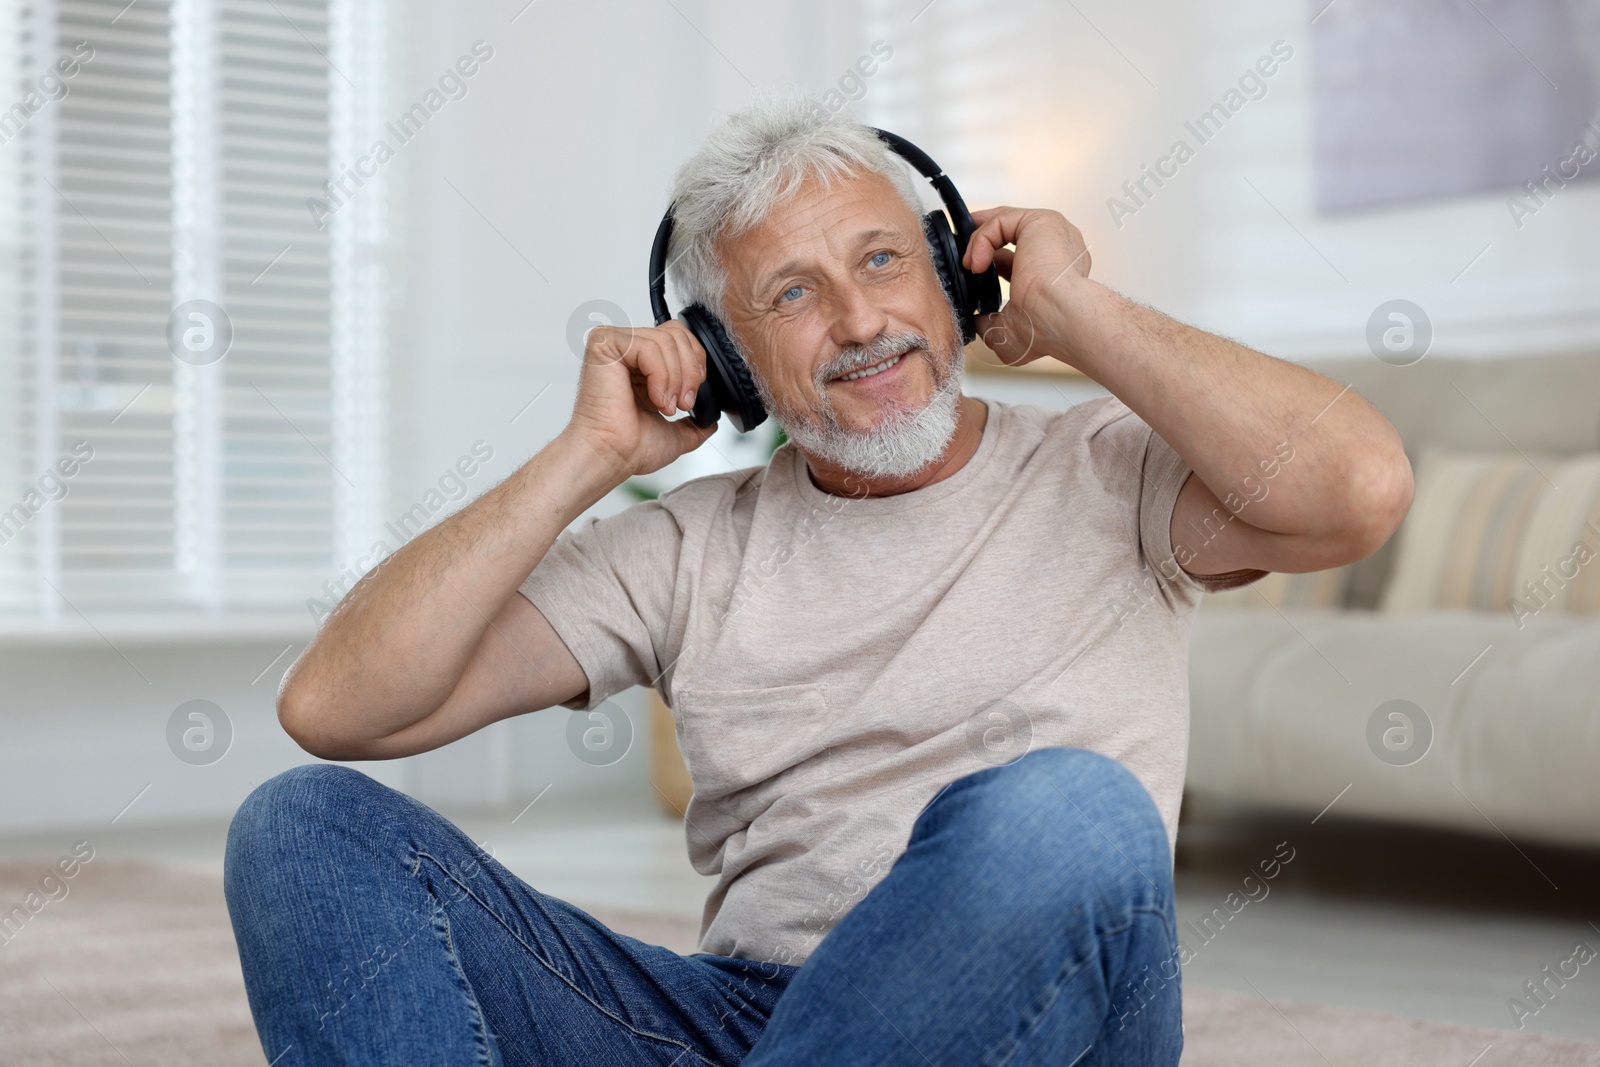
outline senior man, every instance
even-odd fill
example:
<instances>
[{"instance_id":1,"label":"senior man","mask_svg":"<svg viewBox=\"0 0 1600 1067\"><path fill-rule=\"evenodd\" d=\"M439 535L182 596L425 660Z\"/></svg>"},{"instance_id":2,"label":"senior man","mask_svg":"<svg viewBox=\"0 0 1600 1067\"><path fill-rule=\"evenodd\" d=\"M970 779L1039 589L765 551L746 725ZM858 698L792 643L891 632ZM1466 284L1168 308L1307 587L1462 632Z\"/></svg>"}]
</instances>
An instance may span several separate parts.
<instances>
[{"instance_id":1,"label":"senior man","mask_svg":"<svg viewBox=\"0 0 1600 1067\"><path fill-rule=\"evenodd\" d=\"M1081 234L1056 212L1002 207L980 212L962 263L1010 278L1010 303L977 324L1004 362L1061 359L1113 394L1061 410L963 396L961 326L930 259L913 178L867 126L788 99L732 116L677 175L673 285L721 316L769 411L791 437L766 466L706 477L564 534L570 523L629 476L654 471L702 443L709 432L680 417L705 375L705 351L682 324L591 332L569 425L497 488L412 541L354 587L286 677L278 702L282 725L310 753L331 760L389 759L434 749L509 716L555 706L586 710L633 684L655 685L671 706L696 791L685 824L693 864L718 879L706 903L699 952L685 956L615 933L580 909L519 880L433 811L351 769L317 764L284 772L248 797L230 831L225 882L251 1004L267 1056L278 1064L1054 1064L1177 1064L1182 1042L1171 858L1186 758L1188 625L1203 591L1360 560L1388 539L1411 502L1411 471L1393 428L1356 394L1317 374L1173 321L1094 282Z\"/></svg>"}]
</instances>

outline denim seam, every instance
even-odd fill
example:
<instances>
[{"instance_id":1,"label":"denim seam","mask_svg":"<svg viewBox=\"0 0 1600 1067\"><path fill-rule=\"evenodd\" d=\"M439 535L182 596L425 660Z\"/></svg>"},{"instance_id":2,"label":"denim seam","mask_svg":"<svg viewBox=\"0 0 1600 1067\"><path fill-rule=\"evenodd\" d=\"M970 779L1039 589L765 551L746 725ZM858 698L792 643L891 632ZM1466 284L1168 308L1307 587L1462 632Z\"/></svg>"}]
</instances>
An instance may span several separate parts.
<instances>
[{"instance_id":1,"label":"denim seam","mask_svg":"<svg viewBox=\"0 0 1600 1067\"><path fill-rule=\"evenodd\" d=\"M701 1062L716 1067L725 1066L703 1056L694 1047L673 1038L639 1029L613 1013L589 996L532 946L484 900L475 895L472 890L454 876L438 858L418 849L419 867L421 858L425 857L437 865L443 875L461 888L463 892L505 929L512 939L522 946L532 958L563 983L576 995L619 1026L639 1037L659 1042L682 1050Z\"/></svg>"},{"instance_id":2,"label":"denim seam","mask_svg":"<svg viewBox=\"0 0 1600 1067\"><path fill-rule=\"evenodd\" d=\"M1015 1045L1003 1059L994 1062L993 1067L1002 1067L1011 1062L1022 1049L1029 1036L1054 1005L1064 987L1077 973L1101 955L1097 942L1095 953L1072 966L1069 961L1047 987L1049 998L1044 1007L1020 1034L1015 1036ZM1134 915L1144 914L1158 916L1165 933L1166 922L1164 910L1160 908L1136 907L1131 910ZM1119 936L1133 927L1135 921L1131 918L1128 923L1102 933L1096 941ZM989 1064L986 1057L983 1063Z\"/></svg>"},{"instance_id":3,"label":"denim seam","mask_svg":"<svg viewBox=\"0 0 1600 1067\"><path fill-rule=\"evenodd\" d=\"M477 1000L454 947L447 917L441 904L435 901L432 923L441 940L446 953L454 967L461 985L461 989L476 1021L475 1035L480 1067L492 1067L493 1061L489 1048L487 1021Z\"/></svg>"}]
</instances>

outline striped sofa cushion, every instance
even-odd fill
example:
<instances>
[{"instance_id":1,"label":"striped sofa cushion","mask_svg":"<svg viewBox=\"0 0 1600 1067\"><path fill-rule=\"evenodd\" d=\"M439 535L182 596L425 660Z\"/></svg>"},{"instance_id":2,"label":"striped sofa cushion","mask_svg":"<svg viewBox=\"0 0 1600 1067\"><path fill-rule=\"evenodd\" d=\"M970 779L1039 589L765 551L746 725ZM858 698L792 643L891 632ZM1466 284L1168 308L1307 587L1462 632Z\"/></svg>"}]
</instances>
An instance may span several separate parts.
<instances>
[{"instance_id":1,"label":"striped sofa cushion","mask_svg":"<svg viewBox=\"0 0 1600 1067\"><path fill-rule=\"evenodd\" d=\"M1379 606L1384 612L1401 613L1439 609L1456 609L1533 614L1543 610L1594 611L1600 608L1600 454L1565 458L1424 448L1417 466L1414 502L1400 532L1395 565Z\"/></svg>"},{"instance_id":2,"label":"striped sofa cushion","mask_svg":"<svg viewBox=\"0 0 1600 1067\"><path fill-rule=\"evenodd\" d=\"M1516 571L1513 611L1536 611L1547 608L1581 613L1600 612L1600 453L1568 459L1547 473L1556 488L1547 488L1520 547Z\"/></svg>"}]
</instances>

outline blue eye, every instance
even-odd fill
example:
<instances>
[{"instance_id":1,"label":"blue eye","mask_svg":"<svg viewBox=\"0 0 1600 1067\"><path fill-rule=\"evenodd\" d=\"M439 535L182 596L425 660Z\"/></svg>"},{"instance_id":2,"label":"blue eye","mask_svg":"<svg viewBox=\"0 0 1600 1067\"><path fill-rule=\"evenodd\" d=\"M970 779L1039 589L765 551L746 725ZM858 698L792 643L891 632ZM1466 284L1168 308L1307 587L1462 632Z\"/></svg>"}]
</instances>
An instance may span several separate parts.
<instances>
[{"instance_id":1,"label":"blue eye","mask_svg":"<svg viewBox=\"0 0 1600 1067\"><path fill-rule=\"evenodd\" d=\"M780 294L780 300L786 301L792 299L797 299L802 292L802 287L798 286L793 286Z\"/></svg>"},{"instance_id":2,"label":"blue eye","mask_svg":"<svg viewBox=\"0 0 1600 1067\"><path fill-rule=\"evenodd\" d=\"M881 266L886 265L890 257L890 253L886 251L880 251L873 256L869 262L877 266Z\"/></svg>"}]
</instances>

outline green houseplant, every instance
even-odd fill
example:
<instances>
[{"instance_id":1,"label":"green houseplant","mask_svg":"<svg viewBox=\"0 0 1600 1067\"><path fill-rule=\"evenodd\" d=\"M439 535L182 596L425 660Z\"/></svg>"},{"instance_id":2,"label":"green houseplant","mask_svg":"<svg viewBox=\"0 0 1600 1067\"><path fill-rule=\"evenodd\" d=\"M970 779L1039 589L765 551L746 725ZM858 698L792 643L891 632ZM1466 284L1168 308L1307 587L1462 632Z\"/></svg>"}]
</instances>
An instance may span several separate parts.
<instances>
[{"instance_id":1,"label":"green houseplant","mask_svg":"<svg viewBox=\"0 0 1600 1067\"><path fill-rule=\"evenodd\" d=\"M622 484L621 488L626 492L639 501L656 499L660 492L664 492L670 486L661 484L656 480L662 471L655 475L631 477ZM769 460L779 447L788 439L782 428L774 426L774 432L768 435L769 441L762 454L762 460ZM751 437L762 433L760 427L741 437Z\"/></svg>"}]
</instances>

